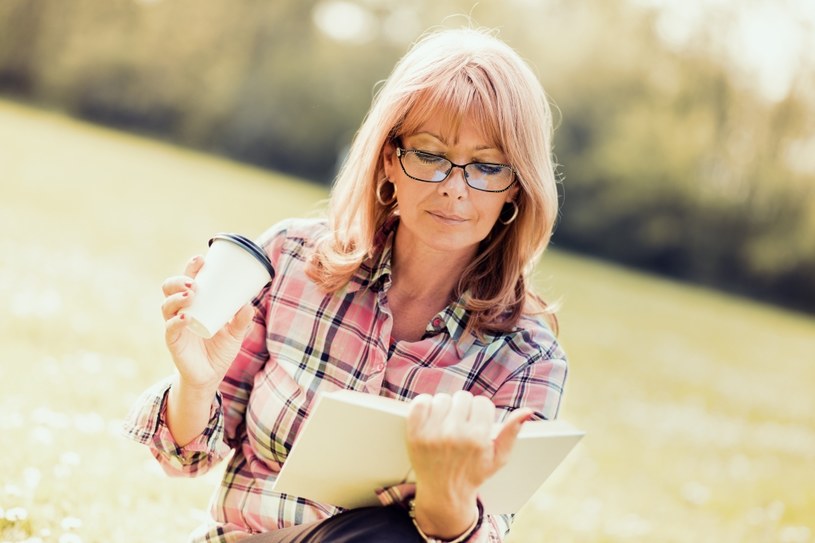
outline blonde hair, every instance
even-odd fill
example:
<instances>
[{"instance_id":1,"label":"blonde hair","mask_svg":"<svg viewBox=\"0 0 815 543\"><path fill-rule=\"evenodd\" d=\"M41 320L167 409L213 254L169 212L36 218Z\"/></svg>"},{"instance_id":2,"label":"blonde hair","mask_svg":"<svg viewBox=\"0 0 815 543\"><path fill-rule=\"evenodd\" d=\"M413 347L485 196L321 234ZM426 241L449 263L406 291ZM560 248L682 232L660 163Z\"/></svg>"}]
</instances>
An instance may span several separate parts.
<instances>
[{"instance_id":1,"label":"blonde hair","mask_svg":"<svg viewBox=\"0 0 815 543\"><path fill-rule=\"evenodd\" d=\"M463 272L456 295L467 293L466 306L471 313L467 328L477 333L511 330L523 313L546 312L546 304L529 290L528 275L550 240L557 214L558 199L554 165L551 152L552 116L543 88L525 61L511 48L488 31L468 28L435 32L421 38L397 64L374 98L371 108L357 133L332 190L328 208L329 234L317 242L308 267L308 276L330 293L343 287L365 259L375 253L375 234L394 212L394 206L380 204L376 197L377 185L384 177L383 152L385 145L413 132L433 115L443 115L454 134L462 118L470 114L485 136L493 140L516 171L520 188L516 200L519 215L510 225L504 225L499 221L481 245L475 259ZM554 315L548 315L555 328Z\"/></svg>"}]
</instances>

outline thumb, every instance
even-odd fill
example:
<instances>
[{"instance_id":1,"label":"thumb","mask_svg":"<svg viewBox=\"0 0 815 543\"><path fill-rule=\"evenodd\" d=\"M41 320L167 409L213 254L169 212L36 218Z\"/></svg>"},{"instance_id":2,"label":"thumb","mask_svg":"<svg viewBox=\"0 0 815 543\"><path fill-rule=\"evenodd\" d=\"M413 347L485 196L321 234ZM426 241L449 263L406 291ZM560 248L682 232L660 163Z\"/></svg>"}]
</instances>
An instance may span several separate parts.
<instances>
[{"instance_id":1,"label":"thumb","mask_svg":"<svg viewBox=\"0 0 815 543\"><path fill-rule=\"evenodd\" d=\"M254 316L255 309L251 302L241 308L233 318L229 321L225 327L226 332L233 338L238 341L242 341L245 336L248 332Z\"/></svg>"},{"instance_id":2,"label":"thumb","mask_svg":"<svg viewBox=\"0 0 815 543\"><path fill-rule=\"evenodd\" d=\"M496 471L506 463L520 431L523 423L531 418L534 412L531 408L520 408L511 412L509 416L504 422L496 437L493 442L494 448L494 468Z\"/></svg>"}]
</instances>

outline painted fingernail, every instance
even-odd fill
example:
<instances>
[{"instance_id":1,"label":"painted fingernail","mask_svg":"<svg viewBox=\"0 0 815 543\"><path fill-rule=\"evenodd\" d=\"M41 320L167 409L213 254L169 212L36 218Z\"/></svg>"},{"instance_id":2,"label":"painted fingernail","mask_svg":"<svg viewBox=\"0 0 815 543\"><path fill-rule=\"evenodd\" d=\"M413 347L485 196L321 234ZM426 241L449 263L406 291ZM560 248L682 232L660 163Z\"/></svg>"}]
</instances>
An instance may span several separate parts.
<instances>
[{"instance_id":1,"label":"painted fingernail","mask_svg":"<svg viewBox=\"0 0 815 543\"><path fill-rule=\"evenodd\" d=\"M189 295L189 291L185 291L182 295L182 297L188 297Z\"/></svg>"},{"instance_id":2,"label":"painted fingernail","mask_svg":"<svg viewBox=\"0 0 815 543\"><path fill-rule=\"evenodd\" d=\"M185 282L184 285L185 287L190 288L192 287L192 282Z\"/></svg>"},{"instance_id":3,"label":"painted fingernail","mask_svg":"<svg viewBox=\"0 0 815 543\"><path fill-rule=\"evenodd\" d=\"M181 313L179 316L180 320L185 320L186 316L184 313Z\"/></svg>"}]
</instances>

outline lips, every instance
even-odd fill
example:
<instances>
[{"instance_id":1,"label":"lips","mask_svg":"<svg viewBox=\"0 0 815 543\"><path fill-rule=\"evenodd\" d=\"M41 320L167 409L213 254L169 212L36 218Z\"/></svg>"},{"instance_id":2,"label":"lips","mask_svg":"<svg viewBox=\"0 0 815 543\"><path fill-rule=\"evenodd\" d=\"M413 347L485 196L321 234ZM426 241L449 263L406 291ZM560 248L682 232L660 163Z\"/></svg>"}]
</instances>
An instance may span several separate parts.
<instances>
[{"instance_id":1,"label":"lips","mask_svg":"<svg viewBox=\"0 0 815 543\"><path fill-rule=\"evenodd\" d=\"M438 220L445 223L450 224L458 224L466 221L467 219L463 217L453 214L437 211L428 211L429 214Z\"/></svg>"}]
</instances>

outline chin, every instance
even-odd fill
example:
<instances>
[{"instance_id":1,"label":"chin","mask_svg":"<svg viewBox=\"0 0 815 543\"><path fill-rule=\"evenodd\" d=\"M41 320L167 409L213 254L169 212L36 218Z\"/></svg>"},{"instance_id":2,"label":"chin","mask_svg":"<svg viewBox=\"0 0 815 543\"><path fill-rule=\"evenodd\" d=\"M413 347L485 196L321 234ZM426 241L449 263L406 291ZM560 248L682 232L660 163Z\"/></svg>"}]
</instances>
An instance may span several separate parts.
<instances>
[{"instance_id":1,"label":"chin","mask_svg":"<svg viewBox=\"0 0 815 543\"><path fill-rule=\"evenodd\" d=\"M476 239L472 236L450 235L446 235L435 232L424 237L425 244L431 248L437 251L450 253L452 255L456 254L476 251L480 243L481 239Z\"/></svg>"}]
</instances>

